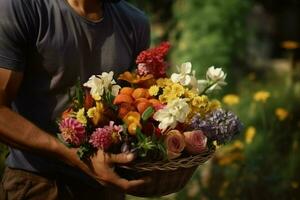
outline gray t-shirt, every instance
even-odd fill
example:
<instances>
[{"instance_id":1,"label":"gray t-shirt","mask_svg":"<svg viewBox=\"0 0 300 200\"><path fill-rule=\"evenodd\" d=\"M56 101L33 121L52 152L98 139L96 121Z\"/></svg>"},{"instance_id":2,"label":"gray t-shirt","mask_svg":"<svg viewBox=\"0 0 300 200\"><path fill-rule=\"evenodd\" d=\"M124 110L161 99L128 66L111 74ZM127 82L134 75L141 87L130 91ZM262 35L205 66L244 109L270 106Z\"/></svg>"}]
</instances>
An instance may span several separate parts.
<instances>
[{"instance_id":1,"label":"gray t-shirt","mask_svg":"<svg viewBox=\"0 0 300 200\"><path fill-rule=\"evenodd\" d=\"M98 22L92 22L77 14L65 0L0 0L0 67L24 72L24 78L16 98L12 105L14 110L50 134L55 134L57 130L56 119L68 105L68 90L73 88L79 76L84 83L91 75L112 70L117 73L123 72L134 65L134 60L139 52L148 48L150 31L148 19L141 11L122 0L118 3L103 3L104 15L102 20ZM10 154L7 159L7 165L11 167L41 173L69 173L77 175L78 171L71 169L67 169L67 166L57 161L35 155L21 150L11 149Z\"/></svg>"}]
</instances>

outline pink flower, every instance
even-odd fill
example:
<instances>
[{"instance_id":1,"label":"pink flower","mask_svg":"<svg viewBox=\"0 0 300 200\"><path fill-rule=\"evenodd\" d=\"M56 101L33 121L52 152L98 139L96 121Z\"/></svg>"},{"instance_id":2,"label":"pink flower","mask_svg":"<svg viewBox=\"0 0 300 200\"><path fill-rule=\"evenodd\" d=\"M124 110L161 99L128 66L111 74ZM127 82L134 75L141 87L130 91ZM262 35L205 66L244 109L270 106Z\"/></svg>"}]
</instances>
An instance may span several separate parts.
<instances>
[{"instance_id":1,"label":"pink flower","mask_svg":"<svg viewBox=\"0 0 300 200\"><path fill-rule=\"evenodd\" d=\"M199 154L207 149L207 138L201 130L195 130L197 131L193 131L185 132L183 133L185 137L186 149L186 151L193 155Z\"/></svg>"},{"instance_id":2,"label":"pink flower","mask_svg":"<svg viewBox=\"0 0 300 200\"><path fill-rule=\"evenodd\" d=\"M66 143L76 146L76 147L83 143L84 140L86 135L85 133L85 129L83 125L75 119L73 118L65 118L60 122L59 129L60 129L62 138Z\"/></svg>"},{"instance_id":3,"label":"pink flower","mask_svg":"<svg viewBox=\"0 0 300 200\"><path fill-rule=\"evenodd\" d=\"M123 131L123 127L120 125L114 125L114 121L110 121L109 126L105 126L103 127L107 129L111 132L112 140L113 143L119 143L117 142L121 141L121 137L120 133Z\"/></svg>"},{"instance_id":4,"label":"pink flower","mask_svg":"<svg viewBox=\"0 0 300 200\"><path fill-rule=\"evenodd\" d=\"M103 149L101 150L106 150L111 146L112 142L112 131L107 128L97 128L92 134L89 141L92 145L93 147Z\"/></svg>"},{"instance_id":5,"label":"pink flower","mask_svg":"<svg viewBox=\"0 0 300 200\"><path fill-rule=\"evenodd\" d=\"M165 147L166 145L168 159L172 159L176 158L180 156L182 151L183 151L185 147L185 143L183 134L182 134L177 130L171 130L166 134L164 142L165 142Z\"/></svg>"}]
</instances>

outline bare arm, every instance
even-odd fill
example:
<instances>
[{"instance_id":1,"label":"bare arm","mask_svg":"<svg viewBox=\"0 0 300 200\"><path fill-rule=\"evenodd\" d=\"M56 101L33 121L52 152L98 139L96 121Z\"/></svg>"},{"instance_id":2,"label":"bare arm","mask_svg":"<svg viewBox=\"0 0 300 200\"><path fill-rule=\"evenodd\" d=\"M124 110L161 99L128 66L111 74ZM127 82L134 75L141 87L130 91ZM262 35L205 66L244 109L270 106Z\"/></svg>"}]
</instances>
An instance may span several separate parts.
<instances>
[{"instance_id":1,"label":"bare arm","mask_svg":"<svg viewBox=\"0 0 300 200\"><path fill-rule=\"evenodd\" d=\"M65 146L54 137L48 134L18 114L12 111L10 107L10 102L14 99L21 84L23 77L22 73L0 68L0 141L1 141L11 146L48 156L57 158L72 166L80 169L102 184L115 186L127 192L131 191L137 186L143 184L144 180L137 180L129 181L121 178L111 170L111 165L114 163L126 163L132 161L133 157L131 154L116 154L118 155L107 154L99 150L96 155L91 158L91 162L87 163L83 162L77 157L76 150Z\"/></svg>"}]
</instances>

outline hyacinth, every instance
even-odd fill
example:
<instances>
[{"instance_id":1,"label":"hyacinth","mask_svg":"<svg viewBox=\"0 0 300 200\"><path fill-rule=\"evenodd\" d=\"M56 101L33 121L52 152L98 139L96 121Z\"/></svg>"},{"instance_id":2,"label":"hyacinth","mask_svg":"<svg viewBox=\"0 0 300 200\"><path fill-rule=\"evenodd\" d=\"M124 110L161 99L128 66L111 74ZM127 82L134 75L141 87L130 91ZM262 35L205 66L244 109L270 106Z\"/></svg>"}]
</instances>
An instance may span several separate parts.
<instances>
[{"instance_id":1,"label":"hyacinth","mask_svg":"<svg viewBox=\"0 0 300 200\"><path fill-rule=\"evenodd\" d=\"M196 130L202 130L209 140L213 141L217 140L217 144L223 144L231 140L234 136L240 132L242 128L242 124L238 118L234 113L229 111L225 111L221 109L217 109L211 113L207 115L206 115L204 119L199 115L194 116L191 123L191 129Z\"/></svg>"},{"instance_id":2,"label":"hyacinth","mask_svg":"<svg viewBox=\"0 0 300 200\"><path fill-rule=\"evenodd\" d=\"M167 54L170 47L170 44L167 42L162 42L158 47L146 50L141 52L138 57L137 56L136 62L138 65L137 70L137 74L141 76L148 75L146 74L151 74L156 78L165 77L166 75L167 64L164 59Z\"/></svg>"},{"instance_id":3,"label":"hyacinth","mask_svg":"<svg viewBox=\"0 0 300 200\"><path fill-rule=\"evenodd\" d=\"M97 128L92 134L90 138L89 143L93 145L92 146L98 149L98 148L103 150L107 150L111 145L113 141L112 138L112 133L110 129L106 128Z\"/></svg>"},{"instance_id":4,"label":"hyacinth","mask_svg":"<svg viewBox=\"0 0 300 200\"><path fill-rule=\"evenodd\" d=\"M60 122L59 127L61 133L62 139L67 143L76 146L76 147L83 143L85 139L86 133L85 135L85 130L84 125L80 123L80 122L73 118L65 118Z\"/></svg>"}]
</instances>

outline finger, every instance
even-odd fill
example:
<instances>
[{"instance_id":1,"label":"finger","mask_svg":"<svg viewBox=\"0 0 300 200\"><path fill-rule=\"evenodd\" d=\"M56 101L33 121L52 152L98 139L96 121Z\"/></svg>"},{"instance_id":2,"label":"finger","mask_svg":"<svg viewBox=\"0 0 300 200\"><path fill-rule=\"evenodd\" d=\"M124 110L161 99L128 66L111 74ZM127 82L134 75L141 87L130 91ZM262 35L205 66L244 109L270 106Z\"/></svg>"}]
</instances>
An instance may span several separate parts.
<instances>
[{"instance_id":1,"label":"finger","mask_svg":"<svg viewBox=\"0 0 300 200\"><path fill-rule=\"evenodd\" d=\"M109 175L110 179L109 180L110 184L117 187L126 192L133 191L138 187L148 182L146 178L142 178L137 180L130 180L130 181L126 179L120 177L115 173L112 170L111 173Z\"/></svg>"},{"instance_id":2,"label":"finger","mask_svg":"<svg viewBox=\"0 0 300 200\"><path fill-rule=\"evenodd\" d=\"M110 162L115 163L123 164L128 163L134 160L135 157L133 153L121 153L119 154L109 154Z\"/></svg>"}]
</instances>

